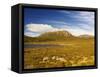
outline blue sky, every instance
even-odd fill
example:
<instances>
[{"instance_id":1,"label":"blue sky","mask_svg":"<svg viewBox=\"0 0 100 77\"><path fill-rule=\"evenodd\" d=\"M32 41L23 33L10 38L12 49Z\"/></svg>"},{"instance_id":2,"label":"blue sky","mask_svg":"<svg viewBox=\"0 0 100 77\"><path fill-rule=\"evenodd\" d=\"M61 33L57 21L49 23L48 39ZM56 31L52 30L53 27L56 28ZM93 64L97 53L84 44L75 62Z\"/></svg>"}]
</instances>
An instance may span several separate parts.
<instances>
[{"instance_id":1,"label":"blue sky","mask_svg":"<svg viewBox=\"0 0 100 77\"><path fill-rule=\"evenodd\" d=\"M41 9L25 8L24 11L24 34L28 36L32 36L33 37L38 36L42 33L50 31L55 31L64 30L68 31L74 35L76 36L84 34L93 35L94 35L94 12L82 11L78 11L62 10L46 9Z\"/></svg>"}]
</instances>

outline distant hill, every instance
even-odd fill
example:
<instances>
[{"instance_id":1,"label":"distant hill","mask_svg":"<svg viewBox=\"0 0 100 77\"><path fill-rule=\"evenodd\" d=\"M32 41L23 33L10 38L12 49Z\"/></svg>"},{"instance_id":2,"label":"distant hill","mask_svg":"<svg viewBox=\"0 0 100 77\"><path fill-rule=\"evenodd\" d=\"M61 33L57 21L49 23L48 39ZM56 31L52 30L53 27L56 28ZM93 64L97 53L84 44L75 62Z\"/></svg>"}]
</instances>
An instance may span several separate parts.
<instances>
[{"instance_id":1,"label":"distant hill","mask_svg":"<svg viewBox=\"0 0 100 77\"><path fill-rule=\"evenodd\" d=\"M89 35L81 35L77 37L81 38L93 38L95 36Z\"/></svg>"},{"instance_id":2,"label":"distant hill","mask_svg":"<svg viewBox=\"0 0 100 77\"><path fill-rule=\"evenodd\" d=\"M40 42L53 41L62 41L71 39L80 38L89 38L94 36L86 35L81 35L77 37L73 36L70 32L66 31L56 31L54 32L48 32L44 33L37 37L34 37L24 36L24 42Z\"/></svg>"},{"instance_id":3,"label":"distant hill","mask_svg":"<svg viewBox=\"0 0 100 77\"><path fill-rule=\"evenodd\" d=\"M51 38L49 37L56 38L62 38L73 37L73 35L67 31L57 31L53 32L47 32L40 35L39 37L46 37L49 38L47 37Z\"/></svg>"}]
</instances>

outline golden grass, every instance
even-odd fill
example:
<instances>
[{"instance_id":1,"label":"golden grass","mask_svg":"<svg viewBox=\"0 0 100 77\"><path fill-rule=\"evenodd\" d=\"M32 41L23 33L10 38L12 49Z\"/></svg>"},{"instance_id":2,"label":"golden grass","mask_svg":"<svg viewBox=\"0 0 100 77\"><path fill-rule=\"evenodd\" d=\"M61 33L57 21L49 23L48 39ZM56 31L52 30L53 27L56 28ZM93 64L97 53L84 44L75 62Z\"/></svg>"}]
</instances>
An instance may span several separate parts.
<instances>
[{"instance_id":1,"label":"golden grass","mask_svg":"<svg viewBox=\"0 0 100 77\"><path fill-rule=\"evenodd\" d=\"M94 40L93 38L91 39L77 39L73 40L61 41L53 41L49 42L51 41L45 42L31 42L34 44L58 44L60 45L61 43L61 46L40 47L30 48L24 48L24 69L42 68L46 68L61 67L66 67L81 66L89 66L94 65Z\"/></svg>"}]
</instances>

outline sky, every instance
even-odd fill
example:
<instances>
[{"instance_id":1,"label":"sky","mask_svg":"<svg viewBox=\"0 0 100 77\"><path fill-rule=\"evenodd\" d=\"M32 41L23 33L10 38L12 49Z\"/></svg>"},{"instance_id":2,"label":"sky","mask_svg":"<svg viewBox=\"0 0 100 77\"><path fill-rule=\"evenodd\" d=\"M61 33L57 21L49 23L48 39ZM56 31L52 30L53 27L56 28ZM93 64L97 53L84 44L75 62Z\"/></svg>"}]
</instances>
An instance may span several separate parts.
<instances>
[{"instance_id":1,"label":"sky","mask_svg":"<svg viewBox=\"0 0 100 77\"><path fill-rule=\"evenodd\" d=\"M85 34L90 35L94 35L94 12L90 11L78 11L66 10L50 9L41 9L37 8L39 9L33 8L24 8L24 35L32 37L40 36L39 35L46 32L59 31L67 31L74 35L75 36L83 35Z\"/></svg>"}]
</instances>

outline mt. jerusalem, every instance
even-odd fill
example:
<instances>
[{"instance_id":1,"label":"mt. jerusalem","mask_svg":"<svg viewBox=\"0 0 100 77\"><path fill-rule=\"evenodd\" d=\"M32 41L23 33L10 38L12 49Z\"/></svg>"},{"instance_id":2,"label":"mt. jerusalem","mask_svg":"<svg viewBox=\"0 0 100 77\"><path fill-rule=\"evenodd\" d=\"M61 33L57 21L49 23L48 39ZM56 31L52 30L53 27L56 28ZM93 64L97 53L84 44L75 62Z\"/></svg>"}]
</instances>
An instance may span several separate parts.
<instances>
[{"instance_id":1,"label":"mt. jerusalem","mask_svg":"<svg viewBox=\"0 0 100 77\"><path fill-rule=\"evenodd\" d=\"M63 40L65 40L69 38L74 38L74 36L70 33L67 31L56 31L52 32L46 32L37 37L34 37L24 36L24 41L30 42L28 41L32 42L30 41L45 41L43 42L48 41L55 41L60 40L58 41Z\"/></svg>"},{"instance_id":2,"label":"mt. jerusalem","mask_svg":"<svg viewBox=\"0 0 100 77\"><path fill-rule=\"evenodd\" d=\"M39 37L51 38L55 39L53 38L59 39L68 38L69 37L73 37L73 35L67 31L56 31L54 32L47 32L40 35Z\"/></svg>"},{"instance_id":3,"label":"mt. jerusalem","mask_svg":"<svg viewBox=\"0 0 100 77\"><path fill-rule=\"evenodd\" d=\"M69 32L67 31L55 31L53 32L46 32L37 37L34 37L24 36L24 41L27 42L40 42L53 41L65 41L70 40L81 39L84 38L82 39L86 38L85 39L88 37L89 39L89 37L93 38L93 36L88 35L87 34L85 38L85 35L81 35L77 37L76 37Z\"/></svg>"},{"instance_id":4,"label":"mt. jerusalem","mask_svg":"<svg viewBox=\"0 0 100 77\"><path fill-rule=\"evenodd\" d=\"M47 32L40 35L41 38L41 36L44 37L42 36L49 37L47 36L59 37L72 37L72 34L67 31L56 31L54 32Z\"/></svg>"}]
</instances>

